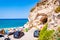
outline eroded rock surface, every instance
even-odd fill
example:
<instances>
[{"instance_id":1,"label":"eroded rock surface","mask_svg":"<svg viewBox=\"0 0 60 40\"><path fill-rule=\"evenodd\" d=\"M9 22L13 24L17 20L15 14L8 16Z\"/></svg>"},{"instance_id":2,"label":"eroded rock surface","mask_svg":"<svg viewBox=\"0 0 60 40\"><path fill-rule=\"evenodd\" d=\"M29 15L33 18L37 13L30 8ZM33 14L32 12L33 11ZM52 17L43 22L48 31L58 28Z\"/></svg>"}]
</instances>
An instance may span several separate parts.
<instances>
[{"instance_id":1,"label":"eroded rock surface","mask_svg":"<svg viewBox=\"0 0 60 40\"><path fill-rule=\"evenodd\" d=\"M47 22L49 25L48 29L49 28L51 27L52 28L60 24L60 18L59 20L60 16L59 17L58 19L57 16L58 15L60 15L60 10L58 9L59 12L55 13L57 12L55 11L58 6L60 6L60 1L58 0L42 0L42 1L37 3L36 6L31 9L28 19L29 20L27 24L24 24L29 26L27 27L31 27L30 28L39 26L41 24L45 25L43 24Z\"/></svg>"}]
</instances>

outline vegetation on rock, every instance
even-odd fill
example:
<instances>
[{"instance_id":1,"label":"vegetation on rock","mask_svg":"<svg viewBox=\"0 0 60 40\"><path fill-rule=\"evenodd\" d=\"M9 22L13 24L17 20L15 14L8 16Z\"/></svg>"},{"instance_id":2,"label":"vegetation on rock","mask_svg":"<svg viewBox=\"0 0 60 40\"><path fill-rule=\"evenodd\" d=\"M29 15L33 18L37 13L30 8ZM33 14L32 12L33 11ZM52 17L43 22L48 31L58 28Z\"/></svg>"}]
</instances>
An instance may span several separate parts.
<instances>
[{"instance_id":1,"label":"vegetation on rock","mask_svg":"<svg viewBox=\"0 0 60 40\"><path fill-rule=\"evenodd\" d=\"M60 40L60 27L57 26L57 29L54 33L53 38L52 36L53 40Z\"/></svg>"},{"instance_id":2,"label":"vegetation on rock","mask_svg":"<svg viewBox=\"0 0 60 40\"><path fill-rule=\"evenodd\" d=\"M59 26L57 30L58 30L59 33L60 31L60 27Z\"/></svg>"},{"instance_id":3,"label":"vegetation on rock","mask_svg":"<svg viewBox=\"0 0 60 40\"><path fill-rule=\"evenodd\" d=\"M52 36L54 32L54 30L47 30L48 24L45 24L42 30L40 31L39 35L39 39L37 40L52 40Z\"/></svg>"},{"instance_id":4,"label":"vegetation on rock","mask_svg":"<svg viewBox=\"0 0 60 40\"><path fill-rule=\"evenodd\" d=\"M44 5L48 2L39 2L41 3L37 3L37 7L41 5Z\"/></svg>"},{"instance_id":5,"label":"vegetation on rock","mask_svg":"<svg viewBox=\"0 0 60 40\"><path fill-rule=\"evenodd\" d=\"M36 7L32 8L30 12L32 12L36 9L34 8Z\"/></svg>"},{"instance_id":6,"label":"vegetation on rock","mask_svg":"<svg viewBox=\"0 0 60 40\"><path fill-rule=\"evenodd\" d=\"M60 11L60 6L58 6L55 10L56 13L59 13Z\"/></svg>"}]
</instances>

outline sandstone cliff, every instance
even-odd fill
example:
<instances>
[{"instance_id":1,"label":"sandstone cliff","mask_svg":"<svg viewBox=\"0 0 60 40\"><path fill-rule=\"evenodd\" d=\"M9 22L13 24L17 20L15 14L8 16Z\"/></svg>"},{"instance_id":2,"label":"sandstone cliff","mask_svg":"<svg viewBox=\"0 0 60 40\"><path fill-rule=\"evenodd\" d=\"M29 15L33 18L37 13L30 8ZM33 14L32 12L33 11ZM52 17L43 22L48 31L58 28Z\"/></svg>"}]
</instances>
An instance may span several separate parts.
<instances>
[{"instance_id":1,"label":"sandstone cliff","mask_svg":"<svg viewBox=\"0 0 60 40\"><path fill-rule=\"evenodd\" d=\"M42 24L44 25L46 22L49 24L49 29L51 25L51 29L53 24L54 27L60 24L60 16L58 17L56 16L60 15L60 1L58 0L43 0L39 2L35 5L36 6L32 8L29 15L28 20L29 20L24 26L31 28L33 27L37 27L37 29L39 25Z\"/></svg>"}]
</instances>

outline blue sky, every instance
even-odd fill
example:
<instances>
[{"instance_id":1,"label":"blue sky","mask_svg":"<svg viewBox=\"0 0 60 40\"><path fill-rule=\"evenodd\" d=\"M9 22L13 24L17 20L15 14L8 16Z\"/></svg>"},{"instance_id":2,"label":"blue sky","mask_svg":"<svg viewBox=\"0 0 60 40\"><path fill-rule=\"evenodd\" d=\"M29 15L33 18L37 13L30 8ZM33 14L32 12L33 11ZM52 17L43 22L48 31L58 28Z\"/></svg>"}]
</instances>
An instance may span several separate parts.
<instances>
[{"instance_id":1,"label":"blue sky","mask_svg":"<svg viewBox=\"0 0 60 40\"><path fill-rule=\"evenodd\" d=\"M0 0L0 19L14 19L18 18L16 19L21 18L28 18L29 12L30 11L32 7L34 7L39 0Z\"/></svg>"}]
</instances>

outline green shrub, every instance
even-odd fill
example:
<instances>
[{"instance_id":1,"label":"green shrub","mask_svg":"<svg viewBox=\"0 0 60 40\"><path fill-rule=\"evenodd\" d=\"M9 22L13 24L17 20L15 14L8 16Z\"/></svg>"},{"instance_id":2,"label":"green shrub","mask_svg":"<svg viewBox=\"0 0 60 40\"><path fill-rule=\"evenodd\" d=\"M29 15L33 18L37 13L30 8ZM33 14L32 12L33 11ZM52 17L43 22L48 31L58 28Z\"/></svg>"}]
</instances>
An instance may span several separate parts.
<instances>
[{"instance_id":1,"label":"green shrub","mask_svg":"<svg viewBox=\"0 0 60 40\"><path fill-rule=\"evenodd\" d=\"M40 31L38 40L52 40L52 36L54 32L54 30L47 30L48 24L45 24L42 30Z\"/></svg>"},{"instance_id":2,"label":"green shrub","mask_svg":"<svg viewBox=\"0 0 60 40\"><path fill-rule=\"evenodd\" d=\"M60 38L57 38L57 40L60 40Z\"/></svg>"}]
</instances>

